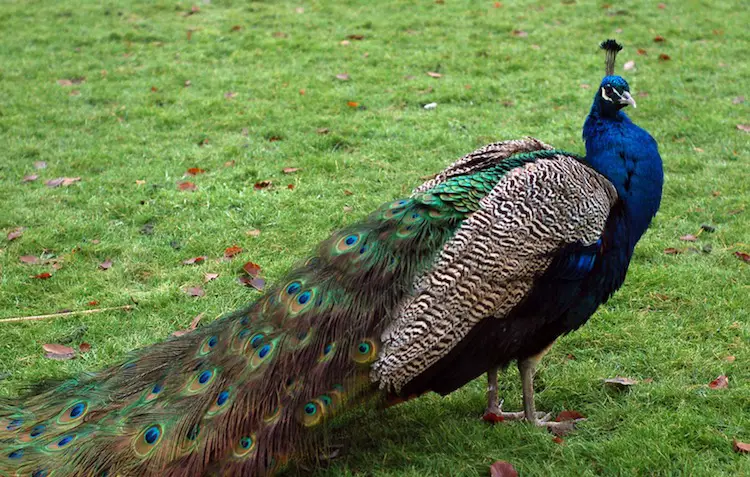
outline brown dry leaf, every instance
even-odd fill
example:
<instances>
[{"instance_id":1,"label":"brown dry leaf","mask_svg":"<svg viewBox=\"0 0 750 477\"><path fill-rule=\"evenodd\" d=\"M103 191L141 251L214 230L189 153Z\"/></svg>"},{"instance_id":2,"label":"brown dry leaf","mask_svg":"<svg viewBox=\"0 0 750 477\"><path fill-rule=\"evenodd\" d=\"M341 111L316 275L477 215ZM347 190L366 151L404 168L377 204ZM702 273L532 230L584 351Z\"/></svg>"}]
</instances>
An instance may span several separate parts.
<instances>
[{"instance_id":1,"label":"brown dry leaf","mask_svg":"<svg viewBox=\"0 0 750 477\"><path fill-rule=\"evenodd\" d=\"M662 3L659 3L658 6L659 9L664 9L666 8L666 4Z\"/></svg>"},{"instance_id":2,"label":"brown dry leaf","mask_svg":"<svg viewBox=\"0 0 750 477\"><path fill-rule=\"evenodd\" d=\"M353 195L353 192L349 190L346 190L346 188L343 192L345 196L349 196Z\"/></svg>"},{"instance_id":3,"label":"brown dry leaf","mask_svg":"<svg viewBox=\"0 0 750 477\"><path fill-rule=\"evenodd\" d=\"M648 51L642 48L638 48L637 51L638 54L641 55L646 55Z\"/></svg>"},{"instance_id":4,"label":"brown dry leaf","mask_svg":"<svg viewBox=\"0 0 750 477\"><path fill-rule=\"evenodd\" d=\"M681 236L679 239L682 241L694 242L697 241L697 237L691 234L686 234L688 235Z\"/></svg>"},{"instance_id":5,"label":"brown dry leaf","mask_svg":"<svg viewBox=\"0 0 750 477\"><path fill-rule=\"evenodd\" d=\"M283 140L284 139L280 136L272 136L268 138L269 143L270 142L275 142Z\"/></svg>"},{"instance_id":6,"label":"brown dry leaf","mask_svg":"<svg viewBox=\"0 0 750 477\"><path fill-rule=\"evenodd\" d=\"M242 26L238 25L235 25L231 27L230 32L236 32L242 30Z\"/></svg>"},{"instance_id":7,"label":"brown dry leaf","mask_svg":"<svg viewBox=\"0 0 750 477\"><path fill-rule=\"evenodd\" d=\"M22 180L23 183L30 182L32 182L38 179L39 176L36 174L31 174L29 175L25 175Z\"/></svg>"},{"instance_id":8,"label":"brown dry leaf","mask_svg":"<svg viewBox=\"0 0 750 477\"><path fill-rule=\"evenodd\" d=\"M187 168L186 174L189 175L193 176L205 173L206 171L203 169L196 167L192 167L188 169Z\"/></svg>"},{"instance_id":9,"label":"brown dry leaf","mask_svg":"<svg viewBox=\"0 0 750 477\"><path fill-rule=\"evenodd\" d=\"M227 161L224 163L224 167L233 167L236 163L236 161L234 160L229 160L231 161Z\"/></svg>"},{"instance_id":10,"label":"brown dry leaf","mask_svg":"<svg viewBox=\"0 0 750 477\"><path fill-rule=\"evenodd\" d=\"M559 413L555 420L556 422L573 421L580 419L585 419L585 416L577 411L573 410L564 410Z\"/></svg>"},{"instance_id":11,"label":"brown dry leaf","mask_svg":"<svg viewBox=\"0 0 750 477\"><path fill-rule=\"evenodd\" d=\"M205 291L200 287L189 287L185 289L184 288L184 292L190 296L195 297L201 297L205 296Z\"/></svg>"},{"instance_id":12,"label":"brown dry leaf","mask_svg":"<svg viewBox=\"0 0 750 477\"><path fill-rule=\"evenodd\" d=\"M664 42L666 41L665 38L659 35L658 35L652 39L654 40L652 41L657 42Z\"/></svg>"},{"instance_id":13,"label":"brown dry leaf","mask_svg":"<svg viewBox=\"0 0 750 477\"><path fill-rule=\"evenodd\" d=\"M87 303L88 306L95 306L99 305L99 302L96 300L92 300Z\"/></svg>"},{"instance_id":14,"label":"brown dry leaf","mask_svg":"<svg viewBox=\"0 0 750 477\"><path fill-rule=\"evenodd\" d=\"M272 36L276 38L286 38L288 35L286 33L276 31L278 32L273 32Z\"/></svg>"},{"instance_id":15,"label":"brown dry leaf","mask_svg":"<svg viewBox=\"0 0 750 477\"><path fill-rule=\"evenodd\" d=\"M254 288L259 291L262 291L265 287L265 280L259 277L253 278L246 276L238 277L238 281L241 285Z\"/></svg>"},{"instance_id":16,"label":"brown dry leaf","mask_svg":"<svg viewBox=\"0 0 750 477\"><path fill-rule=\"evenodd\" d=\"M45 272L32 276L33 279L40 279L45 280L51 278L52 275L48 272Z\"/></svg>"},{"instance_id":17,"label":"brown dry leaf","mask_svg":"<svg viewBox=\"0 0 750 477\"><path fill-rule=\"evenodd\" d=\"M229 91L225 93L224 96L227 99L232 99L236 97L237 95L237 93L235 92Z\"/></svg>"},{"instance_id":18,"label":"brown dry leaf","mask_svg":"<svg viewBox=\"0 0 750 477\"><path fill-rule=\"evenodd\" d=\"M32 265L39 264L41 259L37 258L39 257L26 255L27 256L20 256L19 259L20 262L26 264Z\"/></svg>"},{"instance_id":19,"label":"brown dry leaf","mask_svg":"<svg viewBox=\"0 0 750 477\"><path fill-rule=\"evenodd\" d=\"M206 259L207 261L207 256L197 256L199 257L195 257L188 259L185 260L181 263L184 265L190 265L203 263Z\"/></svg>"},{"instance_id":20,"label":"brown dry leaf","mask_svg":"<svg viewBox=\"0 0 750 477\"><path fill-rule=\"evenodd\" d=\"M714 389L724 389L728 388L729 382L728 377L724 375L719 375L716 379L709 383L709 388Z\"/></svg>"},{"instance_id":21,"label":"brown dry leaf","mask_svg":"<svg viewBox=\"0 0 750 477\"><path fill-rule=\"evenodd\" d=\"M53 344L44 344L43 349L47 358L55 360L69 360L75 358L75 351L73 348L59 344Z\"/></svg>"},{"instance_id":22,"label":"brown dry leaf","mask_svg":"<svg viewBox=\"0 0 750 477\"><path fill-rule=\"evenodd\" d=\"M49 187L53 188L61 186L68 186L72 184L81 180L80 177L71 178L67 177L61 177L59 178L52 179L45 181L45 185Z\"/></svg>"},{"instance_id":23,"label":"brown dry leaf","mask_svg":"<svg viewBox=\"0 0 750 477\"><path fill-rule=\"evenodd\" d=\"M224 253L224 257L230 259L228 258L232 258L243 251L243 249L237 245L233 245L225 249Z\"/></svg>"},{"instance_id":24,"label":"brown dry leaf","mask_svg":"<svg viewBox=\"0 0 750 477\"><path fill-rule=\"evenodd\" d=\"M733 439L733 448L735 452L742 453L750 453L750 443L746 443L738 441L737 439Z\"/></svg>"},{"instance_id":25,"label":"brown dry leaf","mask_svg":"<svg viewBox=\"0 0 750 477\"><path fill-rule=\"evenodd\" d=\"M218 278L219 274L217 273L206 273L204 276L204 283L205 283L209 282Z\"/></svg>"},{"instance_id":26,"label":"brown dry leaf","mask_svg":"<svg viewBox=\"0 0 750 477\"><path fill-rule=\"evenodd\" d=\"M345 213L349 213L353 211L353 207L349 206L345 206L344 205L343 210Z\"/></svg>"},{"instance_id":27,"label":"brown dry leaf","mask_svg":"<svg viewBox=\"0 0 750 477\"><path fill-rule=\"evenodd\" d=\"M344 40L338 43L343 46L347 46L350 45L350 41L348 40Z\"/></svg>"},{"instance_id":28,"label":"brown dry leaf","mask_svg":"<svg viewBox=\"0 0 750 477\"><path fill-rule=\"evenodd\" d=\"M300 95L305 95L305 89L300 89L299 92Z\"/></svg>"},{"instance_id":29,"label":"brown dry leaf","mask_svg":"<svg viewBox=\"0 0 750 477\"><path fill-rule=\"evenodd\" d=\"M261 190L267 188L272 185L272 181L268 180L263 180L255 183L253 187L255 191Z\"/></svg>"},{"instance_id":30,"label":"brown dry leaf","mask_svg":"<svg viewBox=\"0 0 750 477\"><path fill-rule=\"evenodd\" d=\"M158 88L154 86L152 86L150 90L150 91L154 93L157 92L158 92Z\"/></svg>"},{"instance_id":31,"label":"brown dry leaf","mask_svg":"<svg viewBox=\"0 0 750 477\"><path fill-rule=\"evenodd\" d=\"M585 84L580 84L580 88L585 89L589 89L591 85L583 83Z\"/></svg>"},{"instance_id":32,"label":"brown dry leaf","mask_svg":"<svg viewBox=\"0 0 750 477\"><path fill-rule=\"evenodd\" d=\"M135 183L139 186L144 185L146 184L146 180L136 180Z\"/></svg>"},{"instance_id":33,"label":"brown dry leaf","mask_svg":"<svg viewBox=\"0 0 750 477\"><path fill-rule=\"evenodd\" d=\"M190 80L186 80L184 83L184 87L190 87L192 84Z\"/></svg>"},{"instance_id":34,"label":"brown dry leaf","mask_svg":"<svg viewBox=\"0 0 750 477\"><path fill-rule=\"evenodd\" d=\"M38 170L44 169L47 167L47 163L44 161L36 161L33 163L33 167Z\"/></svg>"},{"instance_id":35,"label":"brown dry leaf","mask_svg":"<svg viewBox=\"0 0 750 477\"><path fill-rule=\"evenodd\" d=\"M258 276L261 270L261 268L258 264L248 261L242 267L245 272L246 273L250 276L254 278Z\"/></svg>"},{"instance_id":36,"label":"brown dry leaf","mask_svg":"<svg viewBox=\"0 0 750 477\"><path fill-rule=\"evenodd\" d=\"M361 34L352 34L347 37L348 39L353 40L361 41L362 40L366 37L365 36Z\"/></svg>"},{"instance_id":37,"label":"brown dry leaf","mask_svg":"<svg viewBox=\"0 0 750 477\"><path fill-rule=\"evenodd\" d=\"M187 329L174 331L171 335L177 337L182 336L196 329L198 324L201 320L205 313L200 313L194 317Z\"/></svg>"},{"instance_id":38,"label":"brown dry leaf","mask_svg":"<svg viewBox=\"0 0 750 477\"><path fill-rule=\"evenodd\" d=\"M663 53L658 56L660 57L658 57L660 61L668 61L672 58L668 55Z\"/></svg>"},{"instance_id":39,"label":"brown dry leaf","mask_svg":"<svg viewBox=\"0 0 750 477\"><path fill-rule=\"evenodd\" d=\"M631 60L629 61L628 61L623 65L623 69L626 71L630 71L635 69L635 61Z\"/></svg>"},{"instance_id":40,"label":"brown dry leaf","mask_svg":"<svg viewBox=\"0 0 750 477\"><path fill-rule=\"evenodd\" d=\"M512 34L517 37L523 38L528 37L528 32L521 30L513 30Z\"/></svg>"},{"instance_id":41,"label":"brown dry leaf","mask_svg":"<svg viewBox=\"0 0 750 477\"><path fill-rule=\"evenodd\" d=\"M286 167L282 169L282 172L286 174L291 174L297 172L301 170L301 168L295 167Z\"/></svg>"},{"instance_id":42,"label":"brown dry leaf","mask_svg":"<svg viewBox=\"0 0 750 477\"><path fill-rule=\"evenodd\" d=\"M319 128L316 130L317 134L319 134L324 135L329 133L330 132L329 128Z\"/></svg>"},{"instance_id":43,"label":"brown dry leaf","mask_svg":"<svg viewBox=\"0 0 750 477\"><path fill-rule=\"evenodd\" d=\"M683 251L682 250L670 247L671 248L666 248L664 251L665 254L671 255L675 255L683 253Z\"/></svg>"},{"instance_id":44,"label":"brown dry leaf","mask_svg":"<svg viewBox=\"0 0 750 477\"><path fill-rule=\"evenodd\" d=\"M80 90L74 89L69 92L70 97L71 96L77 96L81 94Z\"/></svg>"},{"instance_id":45,"label":"brown dry leaf","mask_svg":"<svg viewBox=\"0 0 750 477\"><path fill-rule=\"evenodd\" d=\"M90 344L86 342L83 342L79 344L79 350L81 353L85 353L91 350L91 346Z\"/></svg>"},{"instance_id":46,"label":"brown dry leaf","mask_svg":"<svg viewBox=\"0 0 750 477\"><path fill-rule=\"evenodd\" d=\"M10 241L16 240L22 236L25 229L24 227L18 227L13 230L7 233L7 240Z\"/></svg>"},{"instance_id":47,"label":"brown dry leaf","mask_svg":"<svg viewBox=\"0 0 750 477\"><path fill-rule=\"evenodd\" d=\"M261 232L259 229L251 229L247 231L246 230L246 235L253 237L257 237L260 236Z\"/></svg>"},{"instance_id":48,"label":"brown dry leaf","mask_svg":"<svg viewBox=\"0 0 750 477\"><path fill-rule=\"evenodd\" d=\"M352 101L348 101L346 105L352 108L356 108L359 107L359 103L357 102Z\"/></svg>"},{"instance_id":49,"label":"brown dry leaf","mask_svg":"<svg viewBox=\"0 0 750 477\"><path fill-rule=\"evenodd\" d=\"M501 2L494 2L493 7L496 8L501 8L503 6Z\"/></svg>"},{"instance_id":50,"label":"brown dry leaf","mask_svg":"<svg viewBox=\"0 0 750 477\"><path fill-rule=\"evenodd\" d=\"M738 130L740 130L744 132L750 132L750 125L744 124L737 124L736 126Z\"/></svg>"},{"instance_id":51,"label":"brown dry leaf","mask_svg":"<svg viewBox=\"0 0 750 477\"><path fill-rule=\"evenodd\" d=\"M732 99L732 104L741 104L745 102L745 97L743 96L738 96Z\"/></svg>"},{"instance_id":52,"label":"brown dry leaf","mask_svg":"<svg viewBox=\"0 0 750 477\"><path fill-rule=\"evenodd\" d=\"M62 86L70 86L84 83L86 81L86 77L74 77L76 78L66 79L61 79L57 80L57 83Z\"/></svg>"},{"instance_id":53,"label":"brown dry leaf","mask_svg":"<svg viewBox=\"0 0 750 477\"><path fill-rule=\"evenodd\" d=\"M288 190L293 190L295 187L295 185L293 184L288 184L287 187Z\"/></svg>"},{"instance_id":54,"label":"brown dry leaf","mask_svg":"<svg viewBox=\"0 0 750 477\"><path fill-rule=\"evenodd\" d=\"M111 259L106 259L105 261L99 264L99 269L104 270L108 270L112 267L113 263Z\"/></svg>"},{"instance_id":55,"label":"brown dry leaf","mask_svg":"<svg viewBox=\"0 0 750 477\"><path fill-rule=\"evenodd\" d=\"M563 444L564 442L564 440L559 436L554 436L552 439L552 441L558 444Z\"/></svg>"},{"instance_id":56,"label":"brown dry leaf","mask_svg":"<svg viewBox=\"0 0 750 477\"><path fill-rule=\"evenodd\" d=\"M426 72L427 75L433 78L441 78L442 76L442 74L435 72L430 71Z\"/></svg>"},{"instance_id":57,"label":"brown dry leaf","mask_svg":"<svg viewBox=\"0 0 750 477\"><path fill-rule=\"evenodd\" d=\"M497 461L490 466L490 477L518 477L518 473L514 467L509 463L505 461Z\"/></svg>"},{"instance_id":58,"label":"brown dry leaf","mask_svg":"<svg viewBox=\"0 0 750 477\"><path fill-rule=\"evenodd\" d=\"M725 357L725 360L730 363L732 363L736 361L736 357L732 355L728 355L730 356Z\"/></svg>"},{"instance_id":59,"label":"brown dry leaf","mask_svg":"<svg viewBox=\"0 0 750 477\"><path fill-rule=\"evenodd\" d=\"M742 260L746 263L750 263L750 254L743 252L738 251L734 253L735 256Z\"/></svg>"},{"instance_id":60,"label":"brown dry leaf","mask_svg":"<svg viewBox=\"0 0 750 477\"><path fill-rule=\"evenodd\" d=\"M343 81L349 81L350 79L350 77L348 73L341 73L339 74L335 75L336 79Z\"/></svg>"},{"instance_id":61,"label":"brown dry leaf","mask_svg":"<svg viewBox=\"0 0 750 477\"><path fill-rule=\"evenodd\" d=\"M609 386L621 390L629 388L629 387L638 383L638 381L630 378L624 377L614 377L616 378L604 379L604 383Z\"/></svg>"},{"instance_id":62,"label":"brown dry leaf","mask_svg":"<svg viewBox=\"0 0 750 477\"><path fill-rule=\"evenodd\" d=\"M184 182L179 182L177 185L178 189L182 191L196 191L197 189L197 185L189 181L182 181Z\"/></svg>"}]
</instances>

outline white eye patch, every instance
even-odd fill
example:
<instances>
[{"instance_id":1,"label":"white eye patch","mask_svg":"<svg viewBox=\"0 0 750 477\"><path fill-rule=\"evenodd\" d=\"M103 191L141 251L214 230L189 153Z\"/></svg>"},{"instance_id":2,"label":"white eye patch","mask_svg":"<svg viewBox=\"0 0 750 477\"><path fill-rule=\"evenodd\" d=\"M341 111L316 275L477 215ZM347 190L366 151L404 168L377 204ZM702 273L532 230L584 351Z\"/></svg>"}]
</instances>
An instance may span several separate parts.
<instances>
[{"instance_id":1,"label":"white eye patch","mask_svg":"<svg viewBox=\"0 0 750 477\"><path fill-rule=\"evenodd\" d=\"M603 89L602 87L601 92L603 98L608 101L613 102L613 99L608 96L604 87ZM617 94L618 99L622 99L622 95L615 89L613 87L612 91L616 96Z\"/></svg>"}]
</instances>

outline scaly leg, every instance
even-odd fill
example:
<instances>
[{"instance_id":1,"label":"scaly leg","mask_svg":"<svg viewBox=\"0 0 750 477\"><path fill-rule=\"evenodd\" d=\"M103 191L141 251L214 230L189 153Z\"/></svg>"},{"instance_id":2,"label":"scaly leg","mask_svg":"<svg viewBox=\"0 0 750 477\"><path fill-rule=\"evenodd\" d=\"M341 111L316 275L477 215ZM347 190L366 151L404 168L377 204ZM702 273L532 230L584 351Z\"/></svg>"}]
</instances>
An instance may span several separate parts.
<instances>
[{"instance_id":1,"label":"scaly leg","mask_svg":"<svg viewBox=\"0 0 750 477\"><path fill-rule=\"evenodd\" d=\"M520 420L524 418L524 412L502 412L502 406L503 402L498 400L498 381L499 367L493 367L487 372L488 384L488 404L482 419L491 423L501 422L505 420ZM541 418L545 413L540 413Z\"/></svg>"}]
</instances>

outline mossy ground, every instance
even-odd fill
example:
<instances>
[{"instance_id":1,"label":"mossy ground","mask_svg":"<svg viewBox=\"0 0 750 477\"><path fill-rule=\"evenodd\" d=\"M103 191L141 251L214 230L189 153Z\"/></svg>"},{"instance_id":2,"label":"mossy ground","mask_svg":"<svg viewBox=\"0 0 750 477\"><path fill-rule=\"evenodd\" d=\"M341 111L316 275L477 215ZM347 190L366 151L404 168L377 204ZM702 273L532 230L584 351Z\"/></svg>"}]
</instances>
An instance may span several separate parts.
<instances>
[{"instance_id":1,"label":"mossy ground","mask_svg":"<svg viewBox=\"0 0 750 477\"><path fill-rule=\"evenodd\" d=\"M21 239L0 242L0 318L84 309L95 299L101 308L138 302L137 310L0 325L0 394L7 396L40 379L65 377L112 363L129 350L164 338L203 311L207 321L252 299L257 293L236 284L238 269L247 259L262 265L266 278L275 279L333 229L362 216L382 202L407 193L420 179L486 142L532 134L560 148L581 152L580 128L602 74L603 60L595 45L610 36L626 44L617 68L629 81L640 106L629 115L657 139L665 162L666 180L662 210L638 247L625 287L578 332L560 340L542 364L537 380L539 409L577 409L590 419L560 445L547 432L517 423L490 427L477 419L484 407L484 378L443 399L433 394L377 415L356 415L345 456L314 475L481 476L495 459L509 460L524 475L750 475L750 458L732 451L732 438L750 442L750 268L733 254L750 251L748 134L735 126L748 123L747 82L748 18L742 2L620 2L556 2L426 1L362 2L200 2L194 14L187 2L6 2L0 10L0 175L0 231L27 227ZM58 362L43 358L41 343L89 342L93 349L76 360ZM18 257L46 251L63 259L61 270L21 264ZM508 409L520 407L520 383L512 370L501 389ZM627 393L607 391L601 379L623 375L642 381ZM201 284L205 272L219 273L202 298L187 297L182 288ZM81 177L80 183L49 189L43 181L57 177ZM246 250L232 262L215 261L233 243ZM704 222L717 228L691 244L678 238L697 233ZM729 390L711 390L706 385L720 374L729 376ZM206 254L211 260L199 266L182 266L183 259ZM197 183L195 193L176 189L181 179ZM206 169L205 175L182 179L190 166ZM254 182L271 179L273 187L255 192ZM701 250L672 256L663 252L669 248ZM48 281L29 277L43 271L55 272ZM115 265L106 272L96 267L108 257ZM39 174L36 182L21 183L24 174ZM282 174L283 167L301 167L295 174ZM46 169L34 171L34 161L46 161ZM259 238L246 235L248 229L261 229ZM622 71L630 59L636 69Z\"/></svg>"}]
</instances>

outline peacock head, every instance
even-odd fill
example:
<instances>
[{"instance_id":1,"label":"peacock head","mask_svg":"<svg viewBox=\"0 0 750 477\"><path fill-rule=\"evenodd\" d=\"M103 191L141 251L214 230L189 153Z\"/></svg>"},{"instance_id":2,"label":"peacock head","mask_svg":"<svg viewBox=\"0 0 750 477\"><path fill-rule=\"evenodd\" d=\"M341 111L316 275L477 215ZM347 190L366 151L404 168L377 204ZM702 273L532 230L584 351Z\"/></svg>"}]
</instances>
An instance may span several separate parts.
<instances>
[{"instance_id":1,"label":"peacock head","mask_svg":"<svg viewBox=\"0 0 750 477\"><path fill-rule=\"evenodd\" d=\"M629 105L636 107L636 103L630 93L629 85L625 79L620 76L614 75L608 75L602 81L597 95L597 99L600 103L601 109L613 109L617 111Z\"/></svg>"},{"instance_id":2,"label":"peacock head","mask_svg":"<svg viewBox=\"0 0 750 477\"><path fill-rule=\"evenodd\" d=\"M600 44L600 48L605 51L605 67L606 75L602 81L595 100L598 104L600 110L606 114L608 112L615 113L628 105L632 105L635 109L636 103L630 93L629 86L625 79L614 74L615 60L618 53L624 47L613 39L609 39L604 41Z\"/></svg>"}]
</instances>

